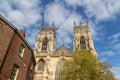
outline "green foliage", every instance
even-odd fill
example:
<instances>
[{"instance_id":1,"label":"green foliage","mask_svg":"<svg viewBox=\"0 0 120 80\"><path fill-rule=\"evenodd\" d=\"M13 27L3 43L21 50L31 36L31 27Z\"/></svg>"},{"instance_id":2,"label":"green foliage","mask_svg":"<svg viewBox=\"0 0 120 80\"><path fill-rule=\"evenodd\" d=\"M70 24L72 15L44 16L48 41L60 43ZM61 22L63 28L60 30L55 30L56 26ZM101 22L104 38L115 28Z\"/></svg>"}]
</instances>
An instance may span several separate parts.
<instances>
[{"instance_id":1,"label":"green foliage","mask_svg":"<svg viewBox=\"0 0 120 80\"><path fill-rule=\"evenodd\" d=\"M114 78L114 74L109 70L107 70L105 74L105 78L108 80L117 80Z\"/></svg>"},{"instance_id":2,"label":"green foliage","mask_svg":"<svg viewBox=\"0 0 120 80\"><path fill-rule=\"evenodd\" d=\"M103 71L105 80L117 80L114 76L114 75L110 70L109 68L112 67L106 62L101 62L101 67Z\"/></svg>"},{"instance_id":3,"label":"green foliage","mask_svg":"<svg viewBox=\"0 0 120 80\"><path fill-rule=\"evenodd\" d=\"M63 80L99 80L103 79L103 74L100 69L99 67L99 63L96 56L95 56L89 52L83 51L84 52L79 52L73 55L72 59L68 60L64 65L63 69L61 70L61 74L64 75Z\"/></svg>"},{"instance_id":4,"label":"green foliage","mask_svg":"<svg viewBox=\"0 0 120 80\"><path fill-rule=\"evenodd\" d=\"M73 54L72 58L65 62L65 63L63 67L60 72L61 76L62 74L62 79L60 80L104 80L105 78L107 76L110 76L106 79L109 80L115 80L115 79L112 73L108 68L108 64L107 66L104 62L104 64L100 62L99 61L97 57L91 53L87 51L82 51L84 52L78 52L74 54ZM102 71L107 70L106 73L106 75L105 77L105 73ZM113 78L113 79L111 78L112 76Z\"/></svg>"}]
</instances>

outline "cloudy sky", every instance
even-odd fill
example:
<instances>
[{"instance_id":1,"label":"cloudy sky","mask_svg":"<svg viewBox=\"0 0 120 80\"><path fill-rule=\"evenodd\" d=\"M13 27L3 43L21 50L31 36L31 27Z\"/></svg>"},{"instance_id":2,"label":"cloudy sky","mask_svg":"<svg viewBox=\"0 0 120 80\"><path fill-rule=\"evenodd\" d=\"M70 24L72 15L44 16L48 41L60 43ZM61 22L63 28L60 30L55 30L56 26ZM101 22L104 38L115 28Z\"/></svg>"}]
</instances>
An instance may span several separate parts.
<instances>
[{"instance_id":1,"label":"cloudy sky","mask_svg":"<svg viewBox=\"0 0 120 80\"><path fill-rule=\"evenodd\" d=\"M56 28L57 36L56 34L57 40L57 47L58 49L61 45L62 41L64 41L67 48L71 49L72 51L73 43L72 45L73 37L73 23L75 19L77 23L78 26L81 20L82 21L84 26L86 20L89 20L89 25L92 32L92 35L94 39L95 48L96 48L98 55L101 61L108 61L112 66L111 70L112 70L117 78L120 79L120 0L22 0L24 1L18 0L0 0L0 14L6 18L9 21L16 27L19 29L23 29L26 30L26 38L28 42L34 50L35 39L36 40L38 32L40 31L40 25L42 22L45 27L47 23L50 27L53 21L54 21Z\"/></svg>"}]
</instances>

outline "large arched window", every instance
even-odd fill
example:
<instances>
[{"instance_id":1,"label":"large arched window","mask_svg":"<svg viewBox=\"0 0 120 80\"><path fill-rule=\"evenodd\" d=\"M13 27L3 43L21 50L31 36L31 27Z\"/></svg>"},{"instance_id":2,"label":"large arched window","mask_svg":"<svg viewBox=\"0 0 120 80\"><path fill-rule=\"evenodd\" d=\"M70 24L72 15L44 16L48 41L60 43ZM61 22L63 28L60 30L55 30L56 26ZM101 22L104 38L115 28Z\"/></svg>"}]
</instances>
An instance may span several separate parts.
<instances>
[{"instance_id":1,"label":"large arched window","mask_svg":"<svg viewBox=\"0 0 120 80\"><path fill-rule=\"evenodd\" d=\"M47 49L47 47L48 41L46 37L43 41L42 46L42 51L46 51Z\"/></svg>"},{"instance_id":2,"label":"large arched window","mask_svg":"<svg viewBox=\"0 0 120 80\"><path fill-rule=\"evenodd\" d=\"M60 70L62 69L63 65L65 62L65 61L66 60L62 59L58 62L55 74L55 80L62 80L62 75L60 75Z\"/></svg>"},{"instance_id":3,"label":"large arched window","mask_svg":"<svg viewBox=\"0 0 120 80\"><path fill-rule=\"evenodd\" d=\"M85 37L83 35L80 39L80 44L81 50L86 50L86 44Z\"/></svg>"},{"instance_id":4,"label":"large arched window","mask_svg":"<svg viewBox=\"0 0 120 80\"><path fill-rule=\"evenodd\" d=\"M42 71L44 71L44 67L45 63L43 59L42 58L39 62L38 67L38 71L44 72Z\"/></svg>"}]
</instances>

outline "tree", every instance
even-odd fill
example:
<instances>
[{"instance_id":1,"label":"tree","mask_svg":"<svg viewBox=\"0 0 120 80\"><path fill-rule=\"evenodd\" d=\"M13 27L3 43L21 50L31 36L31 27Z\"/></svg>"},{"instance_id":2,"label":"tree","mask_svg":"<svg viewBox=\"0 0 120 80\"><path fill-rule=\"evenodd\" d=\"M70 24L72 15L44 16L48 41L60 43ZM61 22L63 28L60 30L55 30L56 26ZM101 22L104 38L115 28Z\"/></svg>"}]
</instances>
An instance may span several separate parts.
<instances>
[{"instance_id":1,"label":"tree","mask_svg":"<svg viewBox=\"0 0 120 80\"><path fill-rule=\"evenodd\" d=\"M106 62L101 62L101 67L104 74L104 79L107 80L117 80L114 76L114 75L110 70L109 68L111 68L111 65Z\"/></svg>"},{"instance_id":2,"label":"tree","mask_svg":"<svg viewBox=\"0 0 120 80\"><path fill-rule=\"evenodd\" d=\"M82 51L84 52L78 52L74 54L73 55L71 59L65 62L64 66L63 67L60 72L60 73L62 76L62 80L104 80L104 75L101 68L100 67L100 63L97 57L91 53L87 51Z\"/></svg>"}]
</instances>

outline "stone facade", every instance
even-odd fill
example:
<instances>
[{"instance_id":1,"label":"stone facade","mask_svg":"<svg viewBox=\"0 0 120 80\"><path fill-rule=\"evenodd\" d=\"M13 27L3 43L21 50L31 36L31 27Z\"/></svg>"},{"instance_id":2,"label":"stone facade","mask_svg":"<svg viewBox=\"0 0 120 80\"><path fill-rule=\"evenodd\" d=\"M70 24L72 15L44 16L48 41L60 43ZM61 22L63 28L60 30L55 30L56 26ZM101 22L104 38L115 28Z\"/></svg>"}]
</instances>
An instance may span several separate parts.
<instances>
[{"instance_id":1,"label":"stone facade","mask_svg":"<svg viewBox=\"0 0 120 80\"><path fill-rule=\"evenodd\" d=\"M41 25L39 35L38 33L38 38L37 38L34 52L36 59L36 65L35 69L34 80L61 80L58 78L60 78L59 74L59 70L62 66L65 61L71 58L71 54L74 53L75 53L76 50L82 51L86 50L92 52L95 56L96 54L97 56L96 51L94 47L93 41L90 30L88 25L88 21L86 21L86 25L84 26L83 27L81 22L79 26L76 25L76 22L74 22L74 34L73 47L73 51L68 50L64 45L64 42L62 45L60 49L56 50L56 38L55 34L56 32L54 23L52 23L51 27L46 26L46 28L42 28L44 27Z\"/></svg>"},{"instance_id":2,"label":"stone facade","mask_svg":"<svg viewBox=\"0 0 120 80\"><path fill-rule=\"evenodd\" d=\"M33 51L28 44L25 39L25 31L23 30L18 31L20 30L18 30L3 17L0 14L0 80L33 80L34 70L36 62L35 63L35 58L33 52Z\"/></svg>"},{"instance_id":3,"label":"stone facade","mask_svg":"<svg viewBox=\"0 0 120 80\"><path fill-rule=\"evenodd\" d=\"M86 21L86 25L84 26L82 26L82 22L81 21L79 26L76 25L76 22L74 22L74 39L73 43L74 51L75 52L77 48L79 51L83 51L84 49L91 52L95 55L97 56L96 49L95 51L92 35L91 37L91 32L89 28L88 21ZM84 44L85 42L85 46Z\"/></svg>"}]
</instances>

